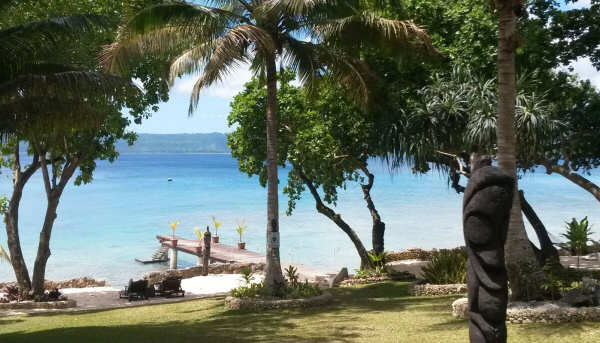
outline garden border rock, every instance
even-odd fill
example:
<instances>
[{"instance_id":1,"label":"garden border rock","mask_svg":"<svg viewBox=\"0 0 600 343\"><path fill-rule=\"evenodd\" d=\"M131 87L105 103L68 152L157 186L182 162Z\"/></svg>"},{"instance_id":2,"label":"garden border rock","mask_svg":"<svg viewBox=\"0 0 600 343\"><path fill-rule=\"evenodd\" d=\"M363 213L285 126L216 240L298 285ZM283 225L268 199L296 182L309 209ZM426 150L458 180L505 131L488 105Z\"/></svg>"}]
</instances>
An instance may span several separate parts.
<instances>
[{"instance_id":1,"label":"garden border rock","mask_svg":"<svg viewBox=\"0 0 600 343\"><path fill-rule=\"evenodd\" d=\"M358 278L351 278L344 280L340 283L340 287L346 287L356 285L360 285L377 283L385 281L389 281L393 280L393 278L389 276L382 276L380 277Z\"/></svg>"},{"instance_id":2,"label":"garden border rock","mask_svg":"<svg viewBox=\"0 0 600 343\"><path fill-rule=\"evenodd\" d=\"M432 284L420 284L415 282L409 285L409 294L413 296L434 296L457 295L467 294L467 288L466 284L448 284L444 285Z\"/></svg>"},{"instance_id":3,"label":"garden border rock","mask_svg":"<svg viewBox=\"0 0 600 343\"><path fill-rule=\"evenodd\" d=\"M323 294L311 298L291 299L272 300L254 299L247 299L237 298L230 296L226 297L225 301L225 305L228 309L239 310L246 310L259 311L277 309L300 308L318 307L329 304L333 298L331 294L325 291Z\"/></svg>"},{"instance_id":4,"label":"garden border rock","mask_svg":"<svg viewBox=\"0 0 600 343\"><path fill-rule=\"evenodd\" d=\"M545 301L546 302L509 304L507 311L507 322L515 324L544 323L554 323L577 322L585 321L600 322L600 306L592 307L571 307L559 302L555 302ZM467 298L460 298L453 302L452 307L452 313L455 318L468 319L467 308Z\"/></svg>"},{"instance_id":5,"label":"garden border rock","mask_svg":"<svg viewBox=\"0 0 600 343\"><path fill-rule=\"evenodd\" d=\"M28 301L16 302L4 303L0 303L0 310L21 310L25 309L29 310L34 309L42 309L46 310L51 309L62 309L73 308L77 306L76 300L61 300L63 301L40 302Z\"/></svg>"}]
</instances>

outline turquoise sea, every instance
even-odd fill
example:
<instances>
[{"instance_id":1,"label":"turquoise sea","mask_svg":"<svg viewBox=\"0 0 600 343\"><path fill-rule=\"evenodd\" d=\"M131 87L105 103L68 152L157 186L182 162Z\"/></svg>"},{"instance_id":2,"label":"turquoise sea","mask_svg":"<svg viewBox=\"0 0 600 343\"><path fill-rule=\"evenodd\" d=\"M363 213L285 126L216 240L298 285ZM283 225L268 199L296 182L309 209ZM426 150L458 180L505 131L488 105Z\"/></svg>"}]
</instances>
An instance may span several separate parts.
<instances>
[{"instance_id":1,"label":"turquoise sea","mask_svg":"<svg viewBox=\"0 0 600 343\"><path fill-rule=\"evenodd\" d=\"M219 232L222 242L235 244L238 236L234 229L237 219L244 219L248 225L245 239L248 249L265 252L266 204L266 190L260 186L256 178L249 178L237 170L237 161L227 154L123 154L115 163L99 162L93 183L78 187L69 184L61 200L51 242L52 255L47 266L47 279L56 280L84 276L106 279L114 285L122 285L128 279L165 266L145 266L134 262L134 258L149 258L158 246L155 235L170 233L169 222L177 220L181 223L177 230L177 235L193 237L193 227L210 225L212 214L224 223ZM371 161L376 178L373 193L374 201L386 224L386 250L394 250L412 247L435 248L454 247L462 244L461 217L461 196L447 186L446 177L436 172L416 177L407 168L391 174L379 161ZM284 216L288 198L281 194L281 256L283 260L302 263L333 270L345 266L356 269L358 261L352 245L343 232L326 218L316 212L312 198L307 192L291 217ZM558 175L546 175L542 171L522 176L521 186L530 202L553 235L559 236L567 219L588 216L594 225L595 239L600 239L600 204L589 194ZM45 208L45 194L39 173L28 184L22 202L20 216L21 241L28 264L33 262ZM359 234L370 249L370 217L358 185L350 184L347 190L342 192L336 209ZM0 194L10 194L10 174L5 171L0 176ZM13 280L9 264L0 264L0 281ZM180 267L194 265L194 257L180 254ZM600 171L595 171L590 178L600 184ZM286 170L281 170L281 188L285 184ZM1 232L0 241L5 245L5 232Z\"/></svg>"}]
</instances>

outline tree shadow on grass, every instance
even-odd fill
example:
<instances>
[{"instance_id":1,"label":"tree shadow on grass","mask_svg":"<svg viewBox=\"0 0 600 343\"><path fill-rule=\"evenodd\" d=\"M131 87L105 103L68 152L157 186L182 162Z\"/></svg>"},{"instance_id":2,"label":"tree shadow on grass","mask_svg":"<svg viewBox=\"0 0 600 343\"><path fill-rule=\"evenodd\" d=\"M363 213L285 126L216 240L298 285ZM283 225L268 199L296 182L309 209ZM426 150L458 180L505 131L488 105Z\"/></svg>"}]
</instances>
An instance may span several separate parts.
<instances>
[{"instance_id":1,"label":"tree shadow on grass","mask_svg":"<svg viewBox=\"0 0 600 343\"><path fill-rule=\"evenodd\" d=\"M326 330L320 331L310 327L305 330L297 330L299 325L275 313L236 318L234 321L227 318L214 319L201 321L173 321L155 324L149 323L111 327L91 326L56 328L49 330L34 332L16 332L0 336L0 341L13 343L28 342L34 343L39 342L49 343L58 342L83 342L87 343L100 342L118 343L123 342L165 342L169 343L184 342L328 342L350 342L360 335L354 332L354 328L349 326L339 326L336 331Z\"/></svg>"},{"instance_id":2,"label":"tree shadow on grass","mask_svg":"<svg viewBox=\"0 0 600 343\"><path fill-rule=\"evenodd\" d=\"M197 308L183 309L166 305L155 310L171 314L170 319L179 317L187 319L155 322L148 322L132 325L110 326L104 327L91 325L78 327L58 327L42 331L10 333L0 336L1 342L42 342L46 343L59 342L106 342L111 343L128 342L165 342L169 343L188 342L350 342L369 334L364 322L364 313L389 312L399 313L407 309L419 311L422 316L433 319L436 324L428 329L449 330L465 325L451 318L449 306L454 297L430 298L408 296L407 283L387 282L354 288L342 288L333 290L334 302L327 306L315 308L252 312L233 310L222 311L217 308L224 306L221 299L214 299ZM47 314L48 320L56 320L52 314ZM83 315L79 320L86 320Z\"/></svg>"}]
</instances>

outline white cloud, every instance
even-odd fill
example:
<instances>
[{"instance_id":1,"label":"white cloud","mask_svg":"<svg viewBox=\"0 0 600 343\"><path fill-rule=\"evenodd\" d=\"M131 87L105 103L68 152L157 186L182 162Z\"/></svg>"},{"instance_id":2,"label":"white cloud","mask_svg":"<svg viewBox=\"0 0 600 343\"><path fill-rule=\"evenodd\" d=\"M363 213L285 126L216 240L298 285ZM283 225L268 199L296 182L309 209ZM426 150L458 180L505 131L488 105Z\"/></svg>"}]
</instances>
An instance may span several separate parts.
<instances>
[{"instance_id":1,"label":"white cloud","mask_svg":"<svg viewBox=\"0 0 600 343\"><path fill-rule=\"evenodd\" d=\"M235 69L223 78L223 82L220 82L204 90L201 94L205 96L214 97L229 100L231 99L243 89L244 84L251 80L252 73L249 69L249 64L244 64ZM190 95L199 76L188 77L177 80L174 86L175 91L184 95Z\"/></svg>"},{"instance_id":2,"label":"white cloud","mask_svg":"<svg viewBox=\"0 0 600 343\"><path fill-rule=\"evenodd\" d=\"M596 88L600 90L600 71L596 70L592 64L589 58L581 58L570 64L570 67L572 67L574 72L582 79L589 79Z\"/></svg>"},{"instance_id":3,"label":"white cloud","mask_svg":"<svg viewBox=\"0 0 600 343\"><path fill-rule=\"evenodd\" d=\"M569 9L574 9L589 8L591 5L591 0L578 0L578 1L574 3L570 3L565 6Z\"/></svg>"}]
</instances>

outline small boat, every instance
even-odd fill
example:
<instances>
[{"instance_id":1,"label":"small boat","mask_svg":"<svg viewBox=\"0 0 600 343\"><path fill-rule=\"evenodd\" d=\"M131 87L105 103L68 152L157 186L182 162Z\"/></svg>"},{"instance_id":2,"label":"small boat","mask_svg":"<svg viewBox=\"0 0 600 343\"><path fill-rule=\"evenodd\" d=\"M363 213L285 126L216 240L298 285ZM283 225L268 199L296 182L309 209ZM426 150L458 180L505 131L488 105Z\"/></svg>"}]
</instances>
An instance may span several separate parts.
<instances>
[{"instance_id":1,"label":"small boat","mask_svg":"<svg viewBox=\"0 0 600 343\"><path fill-rule=\"evenodd\" d=\"M149 264L160 263L164 263L169 261L169 259L157 259L145 260L136 258L135 261L144 264Z\"/></svg>"},{"instance_id":2,"label":"small boat","mask_svg":"<svg viewBox=\"0 0 600 343\"><path fill-rule=\"evenodd\" d=\"M168 178L167 180L168 182L172 182L174 180L172 178Z\"/></svg>"}]
</instances>

